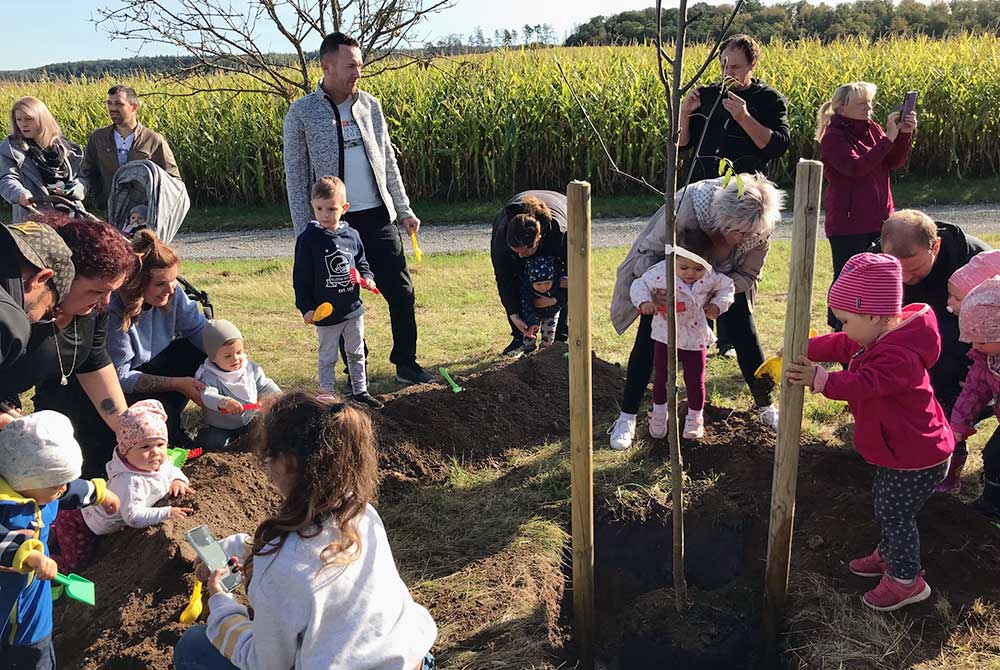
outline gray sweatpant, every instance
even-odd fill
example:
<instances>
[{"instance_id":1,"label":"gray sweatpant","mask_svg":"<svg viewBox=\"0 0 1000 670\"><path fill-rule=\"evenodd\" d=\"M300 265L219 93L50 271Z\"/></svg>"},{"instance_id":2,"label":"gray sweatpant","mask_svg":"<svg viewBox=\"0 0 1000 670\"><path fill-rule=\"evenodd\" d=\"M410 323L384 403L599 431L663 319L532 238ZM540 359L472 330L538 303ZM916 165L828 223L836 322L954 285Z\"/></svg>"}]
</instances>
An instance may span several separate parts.
<instances>
[{"instance_id":1,"label":"gray sweatpant","mask_svg":"<svg viewBox=\"0 0 1000 670\"><path fill-rule=\"evenodd\" d=\"M338 360L340 339L343 335L352 395L367 392L367 384L364 349L364 326L363 315L329 326L317 326L318 340L318 378L320 389L328 393L335 393L335 367Z\"/></svg>"},{"instance_id":2,"label":"gray sweatpant","mask_svg":"<svg viewBox=\"0 0 1000 670\"><path fill-rule=\"evenodd\" d=\"M878 548L880 556L887 562L889 575L900 580L911 580L921 571L920 552L920 540L916 516L948 472L949 460L934 467L918 470L898 470L881 467L877 469L874 479L873 493L875 517L881 528L881 534Z\"/></svg>"}]
</instances>

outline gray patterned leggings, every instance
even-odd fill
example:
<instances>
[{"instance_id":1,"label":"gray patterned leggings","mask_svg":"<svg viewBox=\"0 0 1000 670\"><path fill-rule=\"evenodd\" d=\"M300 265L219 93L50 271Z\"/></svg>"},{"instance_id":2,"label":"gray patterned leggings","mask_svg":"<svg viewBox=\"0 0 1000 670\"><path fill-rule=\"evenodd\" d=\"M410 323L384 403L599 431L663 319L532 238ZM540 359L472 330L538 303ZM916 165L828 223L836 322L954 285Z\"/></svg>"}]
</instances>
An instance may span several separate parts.
<instances>
[{"instance_id":1,"label":"gray patterned leggings","mask_svg":"<svg viewBox=\"0 0 1000 670\"><path fill-rule=\"evenodd\" d=\"M889 575L900 580L912 580L921 570L920 555L920 540L916 515L933 493L936 486L946 477L949 461L936 466L920 470L899 470L879 467L874 477L873 493L875 517L881 528L881 534L878 549L880 556L887 562Z\"/></svg>"}]
</instances>

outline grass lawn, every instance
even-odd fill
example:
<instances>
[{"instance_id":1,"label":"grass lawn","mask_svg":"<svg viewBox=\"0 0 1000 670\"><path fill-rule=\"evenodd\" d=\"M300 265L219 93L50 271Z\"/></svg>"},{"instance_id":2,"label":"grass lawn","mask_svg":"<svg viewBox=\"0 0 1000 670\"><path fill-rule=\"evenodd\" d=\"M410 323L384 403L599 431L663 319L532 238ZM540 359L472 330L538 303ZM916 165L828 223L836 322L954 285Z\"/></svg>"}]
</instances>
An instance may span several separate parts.
<instances>
[{"instance_id":1,"label":"grass lawn","mask_svg":"<svg viewBox=\"0 0 1000 670\"><path fill-rule=\"evenodd\" d=\"M514 443L504 458L473 466L456 461L444 481L395 493L380 505L405 580L423 603L476 603L472 611L492 613L480 620L441 618L437 654L447 668L554 668L558 664L546 658L545 613L538 609L539 593L549 586L539 576L540 565L556 569L568 560L569 464L565 443L528 449ZM416 288L420 362L431 371L445 365L458 378L491 365L510 337L507 323L497 298L487 253L427 255L412 271ZM293 307L290 260L183 263L183 275L211 294L219 317L231 319L242 328L249 354L284 388L315 388L316 338L312 328L304 325ZM910 668L899 639L919 637L904 614L876 627L852 593L849 598L826 584L809 584L827 595L831 631L851 630L852 643L823 646L824 668ZM643 496L664 498L669 495L669 463L647 457L646 444L623 454L606 449L603 423L595 425L595 494L600 500L639 505ZM613 331L607 315L615 269L626 249L595 250L593 258L593 344L598 357L624 365L635 334L631 330L619 338ZM777 350L783 336L789 242L778 241L769 258L754 315L766 352ZM955 631L955 639L928 668L1000 668L1000 641L983 630L970 638L955 614L941 610ZM382 299L365 293L367 339L371 350L368 372L374 394L397 389L388 357L391 341L387 310ZM844 405L807 393L803 431L832 445L841 445L850 418ZM744 408L752 403L733 359L709 359L708 390L711 404ZM825 292L831 277L828 245L820 240L812 324L825 331ZM977 494L981 447L992 426L973 437L965 490L969 496ZM988 243L1000 245L1000 235L986 235ZM595 408L605 417L618 408Z\"/></svg>"}]
</instances>

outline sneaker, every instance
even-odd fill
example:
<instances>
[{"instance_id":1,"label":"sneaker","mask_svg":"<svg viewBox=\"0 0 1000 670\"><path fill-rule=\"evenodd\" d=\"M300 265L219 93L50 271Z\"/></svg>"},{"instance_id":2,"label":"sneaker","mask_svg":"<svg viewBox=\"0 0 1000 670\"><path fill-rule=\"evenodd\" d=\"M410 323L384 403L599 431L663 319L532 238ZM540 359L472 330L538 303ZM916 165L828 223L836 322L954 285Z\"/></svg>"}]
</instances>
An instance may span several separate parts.
<instances>
[{"instance_id":1,"label":"sneaker","mask_svg":"<svg viewBox=\"0 0 1000 670\"><path fill-rule=\"evenodd\" d=\"M759 407L759 413L762 423L773 429L777 429L779 420L779 410L772 404L765 407Z\"/></svg>"},{"instance_id":2,"label":"sneaker","mask_svg":"<svg viewBox=\"0 0 1000 670\"><path fill-rule=\"evenodd\" d=\"M666 405L654 405L650 417L648 428L650 436L655 439L662 439L667 435L668 429L668 415Z\"/></svg>"},{"instance_id":3,"label":"sneaker","mask_svg":"<svg viewBox=\"0 0 1000 670\"><path fill-rule=\"evenodd\" d=\"M850 561L849 566L850 571L857 576L866 577L880 577L887 572L888 566L884 559L879 555L877 548L873 553L867 556L855 559Z\"/></svg>"},{"instance_id":4,"label":"sneaker","mask_svg":"<svg viewBox=\"0 0 1000 670\"><path fill-rule=\"evenodd\" d=\"M523 342L522 349L523 353L531 353L535 351L537 347L536 339L531 339L525 338Z\"/></svg>"},{"instance_id":5,"label":"sneaker","mask_svg":"<svg viewBox=\"0 0 1000 670\"><path fill-rule=\"evenodd\" d=\"M686 417L684 428L682 435L685 439L695 440L700 439L704 436L704 420L702 411L689 411Z\"/></svg>"},{"instance_id":6,"label":"sneaker","mask_svg":"<svg viewBox=\"0 0 1000 670\"><path fill-rule=\"evenodd\" d=\"M519 356L523 353L523 340L520 336L514 339L502 350L502 355L506 356L510 356L515 358Z\"/></svg>"},{"instance_id":7,"label":"sneaker","mask_svg":"<svg viewBox=\"0 0 1000 670\"><path fill-rule=\"evenodd\" d=\"M737 358L737 353L733 347L727 347L723 348L721 347L717 349L714 355L716 357L733 358Z\"/></svg>"},{"instance_id":8,"label":"sneaker","mask_svg":"<svg viewBox=\"0 0 1000 670\"><path fill-rule=\"evenodd\" d=\"M953 454L950 463L948 472L944 480L936 487L935 492L944 494L957 495L961 492L961 477L967 458L967 454Z\"/></svg>"},{"instance_id":9,"label":"sneaker","mask_svg":"<svg viewBox=\"0 0 1000 670\"><path fill-rule=\"evenodd\" d=\"M405 365L396 365L396 380L401 383L409 385L424 384L428 384L433 382L434 378L428 373L418 364L414 363Z\"/></svg>"},{"instance_id":10,"label":"sneaker","mask_svg":"<svg viewBox=\"0 0 1000 670\"><path fill-rule=\"evenodd\" d=\"M385 406L382 402L365 391L365 392L353 394L351 398L354 402L368 407L372 409L381 409Z\"/></svg>"},{"instance_id":11,"label":"sneaker","mask_svg":"<svg viewBox=\"0 0 1000 670\"><path fill-rule=\"evenodd\" d=\"M609 428L607 432L610 436L610 447L614 450L625 450L631 447L635 435L636 423L636 416L620 416Z\"/></svg>"},{"instance_id":12,"label":"sneaker","mask_svg":"<svg viewBox=\"0 0 1000 670\"><path fill-rule=\"evenodd\" d=\"M872 609L884 612L897 610L908 605L920 602L928 598L932 590L923 578L922 574L918 574L912 584L906 584L898 581L886 573L875 588L865 593L863 597L864 604Z\"/></svg>"}]
</instances>

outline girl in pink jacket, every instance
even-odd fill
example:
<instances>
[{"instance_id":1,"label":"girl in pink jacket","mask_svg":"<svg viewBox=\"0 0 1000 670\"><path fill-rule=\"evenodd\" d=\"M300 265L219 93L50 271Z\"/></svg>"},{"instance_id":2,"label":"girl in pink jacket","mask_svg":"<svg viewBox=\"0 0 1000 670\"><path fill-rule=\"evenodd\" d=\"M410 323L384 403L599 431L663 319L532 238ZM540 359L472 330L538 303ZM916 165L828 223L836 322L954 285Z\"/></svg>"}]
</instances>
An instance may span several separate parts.
<instances>
[{"instance_id":1,"label":"girl in pink jacket","mask_svg":"<svg viewBox=\"0 0 1000 670\"><path fill-rule=\"evenodd\" d=\"M855 419L854 444L861 457L877 467L873 489L875 517L881 528L879 545L870 555L850 561L850 571L862 577L880 577L879 585L864 594L863 601L869 608L888 612L927 599L932 591L923 578L920 561L920 543L916 515L945 476L955 441L943 411L934 396L928 371L940 354L941 342L934 313L927 304L903 305L900 261L890 255L865 253L851 257L829 290L828 305L843 324L843 331L809 339L808 357L787 365L786 377L791 384L807 385L829 398L846 401ZM830 372L811 361L838 362L847 367L844 371Z\"/></svg>"}]
</instances>

